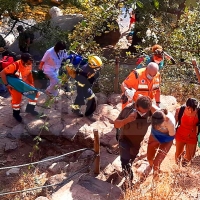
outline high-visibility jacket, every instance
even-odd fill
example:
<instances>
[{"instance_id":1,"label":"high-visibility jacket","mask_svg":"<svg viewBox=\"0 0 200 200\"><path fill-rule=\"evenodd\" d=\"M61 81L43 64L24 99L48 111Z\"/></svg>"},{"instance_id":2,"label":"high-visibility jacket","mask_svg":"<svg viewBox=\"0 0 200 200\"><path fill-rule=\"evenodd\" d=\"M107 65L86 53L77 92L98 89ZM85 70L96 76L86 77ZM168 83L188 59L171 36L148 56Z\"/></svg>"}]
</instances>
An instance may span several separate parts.
<instances>
[{"instance_id":1,"label":"high-visibility jacket","mask_svg":"<svg viewBox=\"0 0 200 200\"><path fill-rule=\"evenodd\" d=\"M13 74L21 79L25 82L33 86L34 86L34 81L32 75L32 65L28 66L24 66L21 61L22 60L19 60L11 64L7 67L4 70L6 74Z\"/></svg>"},{"instance_id":2,"label":"high-visibility jacket","mask_svg":"<svg viewBox=\"0 0 200 200\"><path fill-rule=\"evenodd\" d=\"M4 69L4 70L7 75L9 74L13 74L17 76L21 79L28 84L29 84L34 87L34 81L32 75L32 65L28 66L24 66L21 61L22 60L19 60L11 64L5 68ZM12 98L11 102L13 110L20 110L20 104L22 100L22 94L15 90L16 89L11 88L9 90L11 94ZM38 99L39 93L37 93L36 98L33 100L29 99L29 104L36 105L36 103Z\"/></svg>"},{"instance_id":3,"label":"high-visibility jacket","mask_svg":"<svg viewBox=\"0 0 200 200\"><path fill-rule=\"evenodd\" d=\"M152 99L155 98L155 95L158 90L160 90L160 86L161 80L160 73L158 72L155 77L154 76L152 80L149 80L146 76L146 68L142 68L135 71L132 71L129 75L124 81L123 83L130 89L132 88L136 90L135 95L134 93L133 100L136 101L137 99L139 94L143 95L144 96L148 96ZM157 102L161 100L155 99Z\"/></svg>"}]
</instances>

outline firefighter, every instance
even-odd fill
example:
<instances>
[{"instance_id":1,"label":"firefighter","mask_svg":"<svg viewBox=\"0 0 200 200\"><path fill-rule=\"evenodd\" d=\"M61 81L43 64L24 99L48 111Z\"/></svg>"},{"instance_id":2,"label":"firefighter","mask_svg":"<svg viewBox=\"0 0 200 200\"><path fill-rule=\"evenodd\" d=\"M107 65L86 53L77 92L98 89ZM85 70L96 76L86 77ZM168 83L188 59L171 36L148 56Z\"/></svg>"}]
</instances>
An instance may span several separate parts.
<instances>
[{"instance_id":1,"label":"firefighter","mask_svg":"<svg viewBox=\"0 0 200 200\"><path fill-rule=\"evenodd\" d=\"M133 70L129 75L123 82L121 86L122 93L122 109L129 103L133 102L131 101L136 101L139 96L141 95L145 96L149 96L152 99L156 98L155 99L157 107L160 103L160 86L161 80L160 75L159 71L158 73L159 67L155 62L151 62L146 66L148 67L140 69L134 70Z\"/></svg>"},{"instance_id":2,"label":"firefighter","mask_svg":"<svg viewBox=\"0 0 200 200\"><path fill-rule=\"evenodd\" d=\"M78 117L82 117L84 116L80 109L82 105L85 105L85 100L87 100L86 107L85 116L94 121L93 114L93 113L96 109L97 104L96 99L96 97L92 90L93 83L96 81L99 76L99 71L102 65L102 60L97 56L90 56L89 55L87 64L86 64L80 68L76 68L76 74L74 77L75 81L76 79L77 95L73 105L72 106L72 112L78 116Z\"/></svg>"},{"instance_id":3,"label":"firefighter","mask_svg":"<svg viewBox=\"0 0 200 200\"><path fill-rule=\"evenodd\" d=\"M33 59L29 53L24 53L21 55L21 59L11 64L7 67L3 69L0 73L0 75L4 84L7 88L11 94L12 99L11 102L13 110L13 116L18 122L22 122L22 118L20 115L20 104L22 100L22 94L17 91L8 84L6 77L6 75L8 75L12 74L20 78L25 82L30 85L34 87L34 83L32 75L32 67ZM37 94L35 99L33 100L29 99L29 103L28 103L25 111L28 113L32 114L34 116L38 115L38 113L35 109L36 104L39 94Z\"/></svg>"}]
</instances>

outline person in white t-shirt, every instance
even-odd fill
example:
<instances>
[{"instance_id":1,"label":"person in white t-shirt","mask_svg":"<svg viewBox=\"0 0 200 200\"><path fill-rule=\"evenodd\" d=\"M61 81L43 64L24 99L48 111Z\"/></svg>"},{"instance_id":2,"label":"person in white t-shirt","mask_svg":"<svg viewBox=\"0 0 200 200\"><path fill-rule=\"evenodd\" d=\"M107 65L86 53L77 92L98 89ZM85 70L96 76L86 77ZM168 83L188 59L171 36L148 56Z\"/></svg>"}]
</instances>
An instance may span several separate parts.
<instances>
[{"instance_id":1,"label":"person in white t-shirt","mask_svg":"<svg viewBox=\"0 0 200 200\"><path fill-rule=\"evenodd\" d=\"M46 51L40 63L39 68L41 71L42 69L44 73L50 80L50 84L45 91L46 94L52 96L57 96L58 94L58 89L56 89L56 85L58 85L59 84L58 73L60 67L63 60L68 58L68 55L66 51L65 52L66 46L65 42L61 41L58 41L54 47L52 47Z\"/></svg>"}]
</instances>

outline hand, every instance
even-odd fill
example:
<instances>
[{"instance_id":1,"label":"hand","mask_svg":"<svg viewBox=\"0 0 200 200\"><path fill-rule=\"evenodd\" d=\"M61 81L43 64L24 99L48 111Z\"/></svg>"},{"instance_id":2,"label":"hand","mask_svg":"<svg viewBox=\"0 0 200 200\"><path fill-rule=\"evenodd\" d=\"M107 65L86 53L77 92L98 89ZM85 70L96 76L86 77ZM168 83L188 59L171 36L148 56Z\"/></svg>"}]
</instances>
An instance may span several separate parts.
<instances>
[{"instance_id":1,"label":"hand","mask_svg":"<svg viewBox=\"0 0 200 200\"><path fill-rule=\"evenodd\" d=\"M126 89L125 94L130 102L131 101L132 101L134 95L136 90L132 88L133 89Z\"/></svg>"},{"instance_id":2,"label":"hand","mask_svg":"<svg viewBox=\"0 0 200 200\"><path fill-rule=\"evenodd\" d=\"M137 112L135 111L130 114L129 115L127 118L127 123L129 123L136 120L137 114Z\"/></svg>"},{"instance_id":3,"label":"hand","mask_svg":"<svg viewBox=\"0 0 200 200\"><path fill-rule=\"evenodd\" d=\"M8 91L13 88L11 87L13 86L8 85L6 87Z\"/></svg>"},{"instance_id":4,"label":"hand","mask_svg":"<svg viewBox=\"0 0 200 200\"><path fill-rule=\"evenodd\" d=\"M197 67L197 63L195 57L194 59L193 57L192 62L193 67Z\"/></svg>"}]
</instances>

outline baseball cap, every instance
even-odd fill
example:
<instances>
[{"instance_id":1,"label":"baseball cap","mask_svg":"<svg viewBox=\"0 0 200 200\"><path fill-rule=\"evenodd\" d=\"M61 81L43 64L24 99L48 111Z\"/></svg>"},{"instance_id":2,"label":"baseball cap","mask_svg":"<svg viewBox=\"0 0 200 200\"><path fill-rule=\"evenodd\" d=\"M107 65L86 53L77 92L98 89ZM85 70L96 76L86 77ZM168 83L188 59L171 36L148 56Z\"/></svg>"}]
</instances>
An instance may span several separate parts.
<instances>
[{"instance_id":1,"label":"baseball cap","mask_svg":"<svg viewBox=\"0 0 200 200\"><path fill-rule=\"evenodd\" d=\"M33 61L33 60L32 56L28 53L23 53L21 56L21 60L25 62L29 61L27 60Z\"/></svg>"}]
</instances>

